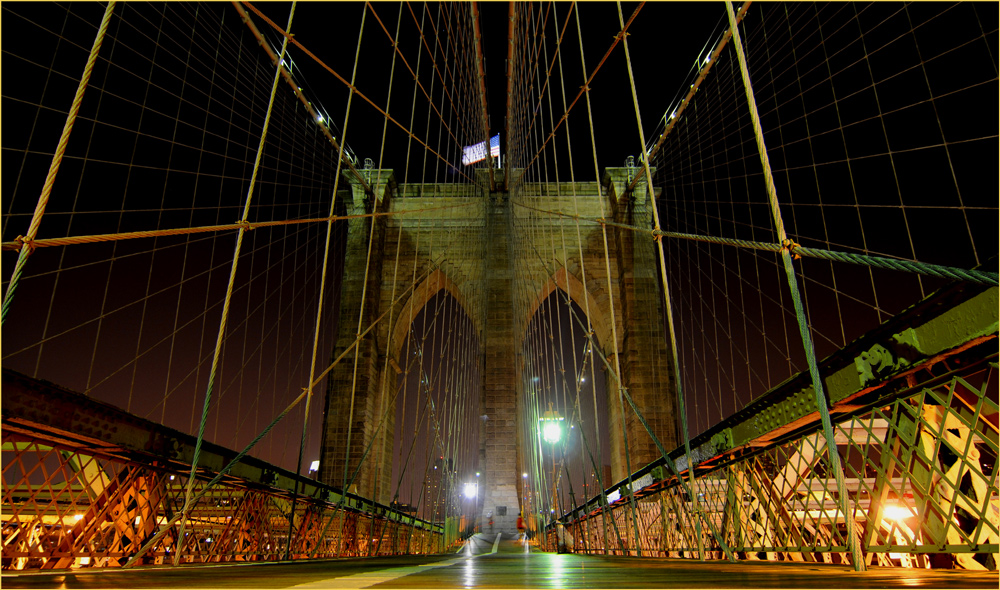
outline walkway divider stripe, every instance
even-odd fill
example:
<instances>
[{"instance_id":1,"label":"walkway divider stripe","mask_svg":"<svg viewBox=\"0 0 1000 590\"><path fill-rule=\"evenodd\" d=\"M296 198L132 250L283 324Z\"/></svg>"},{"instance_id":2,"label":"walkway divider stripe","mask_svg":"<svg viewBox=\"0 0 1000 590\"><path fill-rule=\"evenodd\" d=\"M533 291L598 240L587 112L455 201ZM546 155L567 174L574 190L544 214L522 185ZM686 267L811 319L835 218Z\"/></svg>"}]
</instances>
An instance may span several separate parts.
<instances>
[{"instance_id":1,"label":"walkway divider stripe","mask_svg":"<svg viewBox=\"0 0 1000 590\"><path fill-rule=\"evenodd\" d=\"M492 549L491 554L493 554L497 553L499 543L501 539L502 535L502 533L498 533L495 541L494 542Z\"/></svg>"},{"instance_id":2,"label":"walkway divider stripe","mask_svg":"<svg viewBox=\"0 0 1000 590\"><path fill-rule=\"evenodd\" d=\"M431 569L450 566L469 558L455 558L441 562L414 566L398 567L359 573L337 578L329 578L292 586L292 588L341 589L356 589L365 588Z\"/></svg>"}]
</instances>

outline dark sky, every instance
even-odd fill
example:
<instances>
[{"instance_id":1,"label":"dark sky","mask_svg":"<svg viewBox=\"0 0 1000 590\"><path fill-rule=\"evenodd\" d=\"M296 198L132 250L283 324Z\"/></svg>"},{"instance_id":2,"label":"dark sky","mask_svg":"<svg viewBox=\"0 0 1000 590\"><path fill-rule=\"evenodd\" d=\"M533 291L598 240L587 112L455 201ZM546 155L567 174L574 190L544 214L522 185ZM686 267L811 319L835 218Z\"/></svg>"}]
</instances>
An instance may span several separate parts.
<instances>
[{"instance_id":1,"label":"dark sky","mask_svg":"<svg viewBox=\"0 0 1000 590\"><path fill-rule=\"evenodd\" d=\"M648 136L690 73L691 65L725 19L723 5L716 3L647 2L630 29L629 41L639 100ZM620 166L627 155L638 155L639 147L623 49L619 45L602 67L591 85L591 96L599 122L595 126L599 166ZM355 3L300 2L292 27L300 42L348 81L351 76L356 52L362 5ZM507 79L508 4L503 2L479 3L491 135L502 133L501 146L506 146L505 128ZM356 87L381 108L385 109L392 52L386 32L395 35L400 6L394 3L373 3L373 8L386 30L368 12L363 34ZM588 73L592 71L610 46L619 27L615 3L589 2L578 5ZM378 163L383 119L369 104L354 98L348 132L348 143L360 158L370 157ZM301 55L294 61L316 97L334 116L335 124L340 128L347 97L345 85ZM571 101L582 84L575 18L571 18L563 50L567 98ZM390 113L406 126L413 84L402 64L397 64ZM415 70L416 25L405 4L399 42L401 50ZM386 148L390 153L383 166L402 169L405 151L399 149L406 138L390 125ZM574 107L572 122L585 156L589 151L589 133L585 121L585 106L582 101ZM557 2L548 26L549 60L553 58L556 24L561 29L571 5ZM278 25L285 26L290 3L262 3L257 7ZM577 165L577 173L593 178L593 164L589 158ZM639 3L622 3L623 17L627 20ZM419 110L415 130L423 128ZM419 20L419 5L411 5ZM271 33L276 48L279 38ZM427 68L426 53L421 68ZM421 81L428 82L425 71Z\"/></svg>"}]
</instances>

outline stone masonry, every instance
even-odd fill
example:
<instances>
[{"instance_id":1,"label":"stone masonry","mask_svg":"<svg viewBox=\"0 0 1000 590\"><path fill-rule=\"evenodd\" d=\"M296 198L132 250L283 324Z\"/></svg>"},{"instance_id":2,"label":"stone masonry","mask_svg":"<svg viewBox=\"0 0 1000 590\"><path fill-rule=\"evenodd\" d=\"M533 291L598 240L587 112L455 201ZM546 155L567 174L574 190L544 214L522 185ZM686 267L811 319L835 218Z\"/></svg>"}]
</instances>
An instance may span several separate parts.
<instances>
[{"instance_id":1,"label":"stone masonry","mask_svg":"<svg viewBox=\"0 0 1000 590\"><path fill-rule=\"evenodd\" d=\"M580 248L576 239L576 224L571 218L546 216L545 224L564 225L573 242L556 248L547 240L531 252L550 252L552 273L515 276L531 236L513 235L525 208L512 206L505 191L492 192L487 200L476 186L449 184L415 184L398 186L391 170L371 170L371 196L351 182L350 212L406 211L407 215L350 220L335 358L356 340L364 296L362 331L388 310L386 317L331 372L327 390L320 473L321 480L339 487L344 479L344 462L347 457L347 479L357 470L356 492L386 504L392 501L391 458L395 412L387 408L398 376L392 365L406 366L400 357L414 316L442 289L453 295L472 320L481 348L482 391L476 392L481 419L479 472L483 522L493 518L495 532L514 533L519 510L521 414L518 410L524 391L519 354L526 330L539 302L555 289L563 290L582 309L588 309L596 340L613 366L617 343L623 383L667 450L677 446L675 399L670 379L672 368L664 327L663 304L654 242L646 235L607 226L609 260L605 261L603 228L595 223L581 224ZM602 183L529 183L521 186L518 197L545 209L588 218L613 217L618 222L649 227L650 208L644 182L635 187L639 200L623 193L628 176L638 170L608 169ZM660 457L658 450L626 403L624 415L613 376L607 374L609 414L598 428L611 438L613 481L624 479L626 432L632 471ZM371 259L365 282L369 237L374 230ZM380 416L387 417L383 428L375 432ZM616 324L617 342L612 339L612 321ZM506 517L498 514L498 507L506 507Z\"/></svg>"}]
</instances>

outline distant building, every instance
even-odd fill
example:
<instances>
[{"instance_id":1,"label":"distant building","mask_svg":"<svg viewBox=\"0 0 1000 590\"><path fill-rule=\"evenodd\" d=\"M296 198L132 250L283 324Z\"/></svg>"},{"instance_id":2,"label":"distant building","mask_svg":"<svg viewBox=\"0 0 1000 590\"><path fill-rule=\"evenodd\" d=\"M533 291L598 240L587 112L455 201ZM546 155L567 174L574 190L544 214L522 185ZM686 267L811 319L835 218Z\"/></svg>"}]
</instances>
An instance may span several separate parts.
<instances>
[{"instance_id":1,"label":"distant building","mask_svg":"<svg viewBox=\"0 0 1000 590\"><path fill-rule=\"evenodd\" d=\"M421 505L421 512L425 520L437 523L444 522L445 518L449 513L448 506L454 502L451 484L455 479L454 460L440 457L435 460L433 467L429 470L424 482L424 496Z\"/></svg>"}]
</instances>

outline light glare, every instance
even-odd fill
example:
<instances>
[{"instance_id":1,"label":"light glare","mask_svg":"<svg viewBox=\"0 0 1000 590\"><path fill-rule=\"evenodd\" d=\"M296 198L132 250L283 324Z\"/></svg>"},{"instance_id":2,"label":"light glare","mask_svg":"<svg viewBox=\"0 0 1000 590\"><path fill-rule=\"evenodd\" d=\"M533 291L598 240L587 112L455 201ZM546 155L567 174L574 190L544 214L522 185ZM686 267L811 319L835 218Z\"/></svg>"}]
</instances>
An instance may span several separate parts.
<instances>
[{"instance_id":1,"label":"light glare","mask_svg":"<svg viewBox=\"0 0 1000 590\"><path fill-rule=\"evenodd\" d=\"M561 429L558 423L549 421L544 423L543 430L543 437L545 441L552 443L558 442L561 437Z\"/></svg>"},{"instance_id":2,"label":"light glare","mask_svg":"<svg viewBox=\"0 0 1000 590\"><path fill-rule=\"evenodd\" d=\"M900 520L912 516L910 510L902 506L896 505L886 505L883 511L883 519Z\"/></svg>"}]
</instances>

